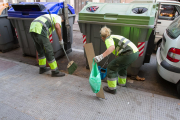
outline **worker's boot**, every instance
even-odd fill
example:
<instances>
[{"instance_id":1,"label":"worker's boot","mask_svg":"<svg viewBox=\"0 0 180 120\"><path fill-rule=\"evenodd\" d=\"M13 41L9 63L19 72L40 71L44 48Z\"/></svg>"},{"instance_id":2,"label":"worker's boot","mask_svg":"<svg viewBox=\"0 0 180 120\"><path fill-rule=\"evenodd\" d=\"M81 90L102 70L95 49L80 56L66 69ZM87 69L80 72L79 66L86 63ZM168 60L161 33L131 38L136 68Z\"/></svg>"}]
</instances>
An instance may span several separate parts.
<instances>
[{"instance_id":1,"label":"worker's boot","mask_svg":"<svg viewBox=\"0 0 180 120\"><path fill-rule=\"evenodd\" d=\"M50 70L50 68L49 67L45 67L41 68L40 66L39 73L40 74L42 74Z\"/></svg>"},{"instance_id":2,"label":"worker's boot","mask_svg":"<svg viewBox=\"0 0 180 120\"><path fill-rule=\"evenodd\" d=\"M59 72L55 71L52 71L51 77L61 77L65 76L65 73L58 71Z\"/></svg>"},{"instance_id":3,"label":"worker's boot","mask_svg":"<svg viewBox=\"0 0 180 120\"><path fill-rule=\"evenodd\" d=\"M116 89L112 90L109 89L108 86L104 86L103 89L105 91L112 94L116 94Z\"/></svg>"}]
</instances>

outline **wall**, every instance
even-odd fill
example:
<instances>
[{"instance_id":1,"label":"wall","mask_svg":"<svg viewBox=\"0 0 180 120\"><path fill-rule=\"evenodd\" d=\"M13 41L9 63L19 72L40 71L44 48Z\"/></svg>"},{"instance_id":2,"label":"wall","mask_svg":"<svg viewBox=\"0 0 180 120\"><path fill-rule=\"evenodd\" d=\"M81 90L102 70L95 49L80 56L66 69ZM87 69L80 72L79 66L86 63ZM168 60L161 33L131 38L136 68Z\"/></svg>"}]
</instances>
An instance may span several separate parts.
<instances>
[{"instance_id":1,"label":"wall","mask_svg":"<svg viewBox=\"0 0 180 120\"><path fill-rule=\"evenodd\" d=\"M74 4L75 12L77 15L85 5L85 4L87 0L74 0ZM95 2L99 2L99 0L98 1L96 0L88 0L89 2L93 2L91 1Z\"/></svg>"},{"instance_id":2,"label":"wall","mask_svg":"<svg viewBox=\"0 0 180 120\"><path fill-rule=\"evenodd\" d=\"M92 0L92 2L101 2L98 0Z\"/></svg>"},{"instance_id":3,"label":"wall","mask_svg":"<svg viewBox=\"0 0 180 120\"><path fill-rule=\"evenodd\" d=\"M39 0L42 2L63 2L65 0ZM69 4L74 7L74 0L66 0L68 4Z\"/></svg>"},{"instance_id":4,"label":"wall","mask_svg":"<svg viewBox=\"0 0 180 120\"><path fill-rule=\"evenodd\" d=\"M122 1L120 0L106 0L103 2L108 3L120 3Z\"/></svg>"},{"instance_id":5,"label":"wall","mask_svg":"<svg viewBox=\"0 0 180 120\"><path fill-rule=\"evenodd\" d=\"M104 3L104 2L111 3L121 3L119 2L124 3L122 2L126 3L129 3L133 1L134 0L99 0L99 2Z\"/></svg>"},{"instance_id":6,"label":"wall","mask_svg":"<svg viewBox=\"0 0 180 120\"><path fill-rule=\"evenodd\" d=\"M27 2L27 0L17 0L17 3L22 2Z\"/></svg>"},{"instance_id":7,"label":"wall","mask_svg":"<svg viewBox=\"0 0 180 120\"><path fill-rule=\"evenodd\" d=\"M125 2L123 3L129 3L133 1L134 0L121 0L121 3Z\"/></svg>"}]
</instances>

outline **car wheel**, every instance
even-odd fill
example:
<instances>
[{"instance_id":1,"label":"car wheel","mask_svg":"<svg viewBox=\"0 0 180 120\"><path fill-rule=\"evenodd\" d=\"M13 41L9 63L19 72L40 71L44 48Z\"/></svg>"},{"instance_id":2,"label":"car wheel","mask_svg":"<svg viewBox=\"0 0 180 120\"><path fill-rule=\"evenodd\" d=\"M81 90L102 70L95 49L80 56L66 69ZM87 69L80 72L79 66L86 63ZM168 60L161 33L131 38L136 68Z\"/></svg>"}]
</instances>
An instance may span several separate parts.
<instances>
[{"instance_id":1,"label":"car wheel","mask_svg":"<svg viewBox=\"0 0 180 120\"><path fill-rule=\"evenodd\" d=\"M179 95L180 98L180 80L177 84L177 91Z\"/></svg>"}]
</instances>

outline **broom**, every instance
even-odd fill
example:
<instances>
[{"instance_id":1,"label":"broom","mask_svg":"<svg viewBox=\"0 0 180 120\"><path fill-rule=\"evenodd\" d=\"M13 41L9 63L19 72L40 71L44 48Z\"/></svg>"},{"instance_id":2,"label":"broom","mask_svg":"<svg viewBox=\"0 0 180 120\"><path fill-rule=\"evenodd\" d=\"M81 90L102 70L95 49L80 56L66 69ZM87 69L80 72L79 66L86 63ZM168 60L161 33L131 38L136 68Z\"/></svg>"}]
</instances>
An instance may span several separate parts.
<instances>
[{"instance_id":1,"label":"broom","mask_svg":"<svg viewBox=\"0 0 180 120\"><path fill-rule=\"evenodd\" d=\"M64 48L65 47L62 47L65 54L67 58L69 63L68 62L67 69L68 67L68 72L69 74L73 74L74 72L77 68L77 64L74 63L74 61L70 61ZM50 11L48 10L52 23L53 22L52 20ZM54 24L52 24L52 25L53 25Z\"/></svg>"},{"instance_id":2,"label":"broom","mask_svg":"<svg viewBox=\"0 0 180 120\"><path fill-rule=\"evenodd\" d=\"M70 61L65 50L64 51L64 47L62 47L67 58L69 63L68 64L67 66L68 70L69 75L70 74L74 73L74 72L77 68L77 63L76 65L74 61Z\"/></svg>"}]
</instances>

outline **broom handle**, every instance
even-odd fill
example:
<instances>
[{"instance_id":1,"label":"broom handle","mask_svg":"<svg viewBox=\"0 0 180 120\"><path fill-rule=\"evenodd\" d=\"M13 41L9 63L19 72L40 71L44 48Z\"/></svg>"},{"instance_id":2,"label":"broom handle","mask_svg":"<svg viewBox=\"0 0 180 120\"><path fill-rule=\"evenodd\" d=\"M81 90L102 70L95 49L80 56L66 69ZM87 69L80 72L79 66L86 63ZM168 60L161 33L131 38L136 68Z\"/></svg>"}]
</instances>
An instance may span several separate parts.
<instances>
[{"instance_id":1,"label":"broom handle","mask_svg":"<svg viewBox=\"0 0 180 120\"><path fill-rule=\"evenodd\" d=\"M49 14L52 22L51 21L52 26L51 29L53 33L53 24L54 26L53 22L50 11L49 12L49 8L48 10ZM54 27L55 29L55 26Z\"/></svg>"},{"instance_id":2,"label":"broom handle","mask_svg":"<svg viewBox=\"0 0 180 120\"><path fill-rule=\"evenodd\" d=\"M64 47L62 47L65 54L69 62L70 62L70 61L67 55L65 49L64 51ZM48 10L49 14L52 22L53 22L52 19L51 14L49 10L48 8ZM53 27L53 24L52 25Z\"/></svg>"},{"instance_id":3,"label":"broom handle","mask_svg":"<svg viewBox=\"0 0 180 120\"><path fill-rule=\"evenodd\" d=\"M70 61L67 55L65 49L64 51L64 47L62 47L65 54L69 62L70 62Z\"/></svg>"}]
</instances>

